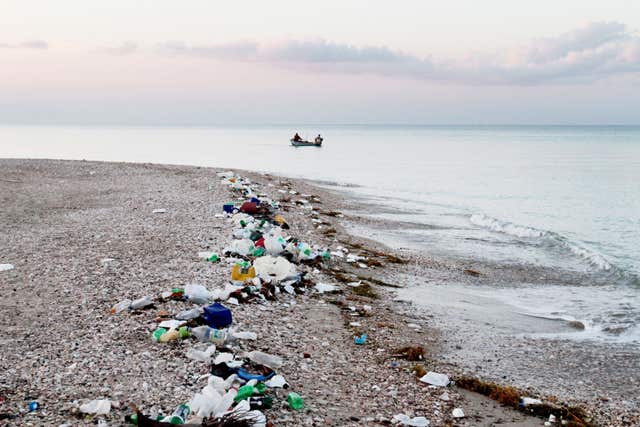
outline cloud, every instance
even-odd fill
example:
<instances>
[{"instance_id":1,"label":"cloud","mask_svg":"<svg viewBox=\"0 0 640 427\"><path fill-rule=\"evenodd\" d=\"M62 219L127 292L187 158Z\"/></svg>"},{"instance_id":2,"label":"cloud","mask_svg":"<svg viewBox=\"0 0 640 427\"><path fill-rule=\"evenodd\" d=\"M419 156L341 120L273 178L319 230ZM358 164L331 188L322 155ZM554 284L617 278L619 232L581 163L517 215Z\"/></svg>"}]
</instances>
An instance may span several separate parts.
<instances>
[{"instance_id":1,"label":"cloud","mask_svg":"<svg viewBox=\"0 0 640 427\"><path fill-rule=\"evenodd\" d=\"M137 52L139 48L138 44L132 41L125 41L119 45L105 48L101 49L103 52L114 55L127 55L132 54Z\"/></svg>"},{"instance_id":2,"label":"cloud","mask_svg":"<svg viewBox=\"0 0 640 427\"><path fill-rule=\"evenodd\" d=\"M16 49L20 48L27 49L32 49L45 50L49 48L49 45L45 40L29 40L18 44L14 44L0 43L0 48L11 48Z\"/></svg>"},{"instance_id":3,"label":"cloud","mask_svg":"<svg viewBox=\"0 0 640 427\"><path fill-rule=\"evenodd\" d=\"M363 73L475 85L533 85L560 82L580 82L593 81L619 74L640 72L640 38L621 22L595 22L578 29L553 37L534 39L528 44L492 54L470 55L463 59L437 59L430 57L420 57L382 46L356 46L319 39L313 40L289 40L278 43L267 44L247 41L226 44L204 45L189 45L183 42L168 42L158 46L157 51L166 54L198 56L231 60L264 62L286 67L301 68L324 72Z\"/></svg>"},{"instance_id":4,"label":"cloud","mask_svg":"<svg viewBox=\"0 0 640 427\"><path fill-rule=\"evenodd\" d=\"M224 44L198 45L190 46L183 42L179 41L171 41L160 44L156 46L156 51L163 54L180 55L200 56L224 59L241 60L255 60L258 52L259 43L248 41L242 41Z\"/></svg>"}]
</instances>

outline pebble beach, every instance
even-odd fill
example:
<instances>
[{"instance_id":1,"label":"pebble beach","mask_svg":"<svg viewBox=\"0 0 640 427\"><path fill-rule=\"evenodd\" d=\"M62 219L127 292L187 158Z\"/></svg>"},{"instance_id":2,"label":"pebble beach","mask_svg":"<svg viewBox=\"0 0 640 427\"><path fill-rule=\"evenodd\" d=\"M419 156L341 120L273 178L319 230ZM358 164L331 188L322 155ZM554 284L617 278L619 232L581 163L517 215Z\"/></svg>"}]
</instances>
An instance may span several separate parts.
<instances>
[{"instance_id":1,"label":"pebble beach","mask_svg":"<svg viewBox=\"0 0 640 427\"><path fill-rule=\"evenodd\" d=\"M10 266L0 270L1 319L0 425L123 425L136 408L146 415L170 414L178 405L189 402L207 383L210 364L186 356L198 343L191 338L156 344L151 337L160 320L193 307L191 302L177 299L157 300L151 308L111 313L115 304L198 284L211 290L222 289L229 283L233 263L222 253L234 240L234 220L221 209L225 203L243 199L216 175L225 170L199 167L50 160L0 160L0 264ZM485 347L507 362L487 360L476 339L446 334L441 323L448 322L396 298L398 289L407 286L407 278L453 277L476 281L476 268L409 252L396 253L380 243L347 233L347 223L367 220L348 213L351 201L336 193L305 181L245 171L233 171L278 205L277 213L286 219L288 235L330 251L344 253L314 265L295 265L310 281L299 293L280 292L273 299L223 303L232 310L234 329L256 333L257 339L234 342L234 355L257 350L283 358L277 373L285 377L290 388L268 390L275 403L263 413L273 426L409 425L413 417L424 417L430 426L534 426L563 424L560 417L534 416L455 385L457 379L472 377L519 389L521 394L560 408L579 407L585 411L589 425L631 426L640 423L637 399L639 364L637 354L628 348L610 348L610 355L588 344L538 340L511 342L484 337ZM110 401L109 413L97 415L81 411L81 406L95 399ZM446 387L434 386L420 380L427 372L444 373L454 381ZM304 408L295 411L287 402L287 394L294 391L304 398ZM480 280L499 280L508 273L486 267ZM202 252L221 253L220 263L208 262L198 255ZM410 358L400 350L409 347L424 350L419 358ZM194 415L189 422L200 426L203 420ZM357 256L358 262L347 262L346 254ZM509 360L528 360L528 364L509 364ZM364 346L353 340L366 334ZM565 426L578 421L566 416ZM330 284L327 292L316 284ZM607 374L608 381L592 381Z\"/></svg>"}]
</instances>

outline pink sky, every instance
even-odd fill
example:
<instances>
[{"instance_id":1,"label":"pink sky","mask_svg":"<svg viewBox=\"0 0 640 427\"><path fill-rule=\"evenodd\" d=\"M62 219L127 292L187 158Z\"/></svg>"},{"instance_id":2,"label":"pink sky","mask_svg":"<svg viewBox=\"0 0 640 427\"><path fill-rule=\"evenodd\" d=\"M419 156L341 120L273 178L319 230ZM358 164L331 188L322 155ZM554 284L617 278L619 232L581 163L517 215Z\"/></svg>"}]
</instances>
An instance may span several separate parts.
<instances>
[{"instance_id":1,"label":"pink sky","mask_svg":"<svg viewBox=\"0 0 640 427\"><path fill-rule=\"evenodd\" d=\"M502 6L506 20L461 0L427 11L421 2L400 2L395 9L374 1L365 9L350 4L338 16L339 4L331 1L310 11L285 1L251 7L246 3L219 9L206 2L193 2L202 9L184 9L168 2L143 2L134 6L116 0L111 6L88 10L83 3L68 0L41 8L29 7L29 1L10 1L0 21L0 123L102 123L179 124L323 122L349 123L640 123L640 14L624 13L628 2L614 0L606 9L594 2L582 2L582 12L563 20L544 18L555 13L551 2L541 1L530 17L520 17L506 2L490 1L485 5ZM453 3L473 9L456 17ZM299 25L313 18L322 25ZM448 27L440 22L445 18L452 20ZM349 23L371 23L349 28Z\"/></svg>"}]
</instances>

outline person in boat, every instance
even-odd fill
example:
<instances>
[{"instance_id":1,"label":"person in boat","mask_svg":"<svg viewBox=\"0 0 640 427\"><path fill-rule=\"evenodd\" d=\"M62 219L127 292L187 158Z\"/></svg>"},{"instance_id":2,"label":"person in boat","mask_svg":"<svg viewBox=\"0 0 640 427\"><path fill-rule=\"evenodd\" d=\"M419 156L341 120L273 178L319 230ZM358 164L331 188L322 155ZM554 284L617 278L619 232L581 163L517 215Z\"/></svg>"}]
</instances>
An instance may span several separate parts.
<instances>
[{"instance_id":1,"label":"person in boat","mask_svg":"<svg viewBox=\"0 0 640 427\"><path fill-rule=\"evenodd\" d=\"M323 139L319 133L315 139L315 143L320 143L324 140Z\"/></svg>"},{"instance_id":2,"label":"person in boat","mask_svg":"<svg viewBox=\"0 0 640 427\"><path fill-rule=\"evenodd\" d=\"M296 132L293 138L294 141L300 141L302 140L298 133Z\"/></svg>"}]
</instances>

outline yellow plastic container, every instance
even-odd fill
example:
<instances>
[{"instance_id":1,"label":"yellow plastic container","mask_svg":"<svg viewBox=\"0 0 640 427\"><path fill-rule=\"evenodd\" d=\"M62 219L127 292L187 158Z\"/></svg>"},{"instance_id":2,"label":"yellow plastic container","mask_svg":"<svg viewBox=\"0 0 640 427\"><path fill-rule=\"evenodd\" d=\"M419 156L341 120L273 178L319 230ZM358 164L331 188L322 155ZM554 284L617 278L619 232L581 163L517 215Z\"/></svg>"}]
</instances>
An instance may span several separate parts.
<instances>
[{"instance_id":1,"label":"yellow plastic container","mask_svg":"<svg viewBox=\"0 0 640 427\"><path fill-rule=\"evenodd\" d=\"M255 269L252 265L247 269L238 264L235 264L232 270L231 276L232 280L236 281L240 281L245 282L243 281L249 280L256 277Z\"/></svg>"}]
</instances>

